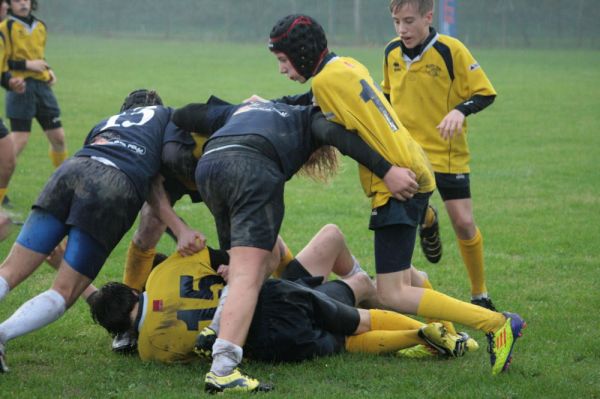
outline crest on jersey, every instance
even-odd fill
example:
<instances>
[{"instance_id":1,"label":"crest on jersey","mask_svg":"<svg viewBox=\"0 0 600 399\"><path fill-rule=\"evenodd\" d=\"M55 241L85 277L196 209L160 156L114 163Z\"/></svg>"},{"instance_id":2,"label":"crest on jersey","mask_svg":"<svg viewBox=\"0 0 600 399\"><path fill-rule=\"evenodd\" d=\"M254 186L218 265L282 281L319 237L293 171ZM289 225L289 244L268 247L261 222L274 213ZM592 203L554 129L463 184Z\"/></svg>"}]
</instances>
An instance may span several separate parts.
<instances>
[{"instance_id":1,"label":"crest on jersey","mask_svg":"<svg viewBox=\"0 0 600 399\"><path fill-rule=\"evenodd\" d=\"M434 77L438 77L440 75L441 69L440 67L434 64L427 64L426 67L427 72L430 76Z\"/></svg>"},{"instance_id":2,"label":"crest on jersey","mask_svg":"<svg viewBox=\"0 0 600 399\"><path fill-rule=\"evenodd\" d=\"M474 63L469 66L469 70L472 71L473 71L480 68L480 65L476 62Z\"/></svg>"}]
</instances>

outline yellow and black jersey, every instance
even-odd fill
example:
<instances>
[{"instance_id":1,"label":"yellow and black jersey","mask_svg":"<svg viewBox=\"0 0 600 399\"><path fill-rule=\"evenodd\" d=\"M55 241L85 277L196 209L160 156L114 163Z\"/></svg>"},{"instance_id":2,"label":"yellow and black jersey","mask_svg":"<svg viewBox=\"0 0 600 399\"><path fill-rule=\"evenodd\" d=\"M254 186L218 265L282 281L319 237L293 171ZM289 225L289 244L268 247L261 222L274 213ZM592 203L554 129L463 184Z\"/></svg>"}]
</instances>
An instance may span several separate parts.
<instances>
[{"instance_id":1,"label":"yellow and black jersey","mask_svg":"<svg viewBox=\"0 0 600 399\"><path fill-rule=\"evenodd\" d=\"M393 165L409 168L416 174L420 192L432 192L435 188L435 183L430 165L424 152L411 136L395 114L391 106L364 66L352 58L340 57L330 54L324 61L324 66L312 80L312 91L316 102L328 119L341 124L349 130L357 132L364 141ZM391 195L384 182L363 166L359 166L361 183L366 195L372 198L372 207L375 208L386 204Z\"/></svg>"},{"instance_id":2,"label":"yellow and black jersey","mask_svg":"<svg viewBox=\"0 0 600 399\"><path fill-rule=\"evenodd\" d=\"M191 361L194 357L193 348L197 335L202 329L210 324L219 301L220 293L224 286L224 282L211 266L211 258L208 247L191 257L183 257L176 253L155 268L149 276L143 298L143 307L141 319L139 324L138 351L141 359L147 361L151 360L169 363Z\"/></svg>"},{"instance_id":3,"label":"yellow and black jersey","mask_svg":"<svg viewBox=\"0 0 600 399\"><path fill-rule=\"evenodd\" d=\"M469 151L467 143L466 118L462 134L455 135L453 139L444 141L436 127L451 110L462 105L468 106L472 98L495 96L496 92L482 69L465 46L458 40L448 36L438 34L432 31L433 37L425 46L420 54L412 59L403 53L401 40L397 37L386 46L384 62L382 89L389 98L393 108L400 120L419 144L424 148L435 171L443 173L469 173Z\"/></svg>"},{"instance_id":4,"label":"yellow and black jersey","mask_svg":"<svg viewBox=\"0 0 600 399\"><path fill-rule=\"evenodd\" d=\"M45 50L47 35L47 31L45 23L33 16L31 20L31 25L18 18L10 16L0 24L0 31L5 38L6 56L8 65L15 65L20 63L22 65L19 69L9 68L13 77L32 78L42 81L50 81L50 75L48 71L38 72L24 70L24 62L28 60L45 59Z\"/></svg>"}]
</instances>

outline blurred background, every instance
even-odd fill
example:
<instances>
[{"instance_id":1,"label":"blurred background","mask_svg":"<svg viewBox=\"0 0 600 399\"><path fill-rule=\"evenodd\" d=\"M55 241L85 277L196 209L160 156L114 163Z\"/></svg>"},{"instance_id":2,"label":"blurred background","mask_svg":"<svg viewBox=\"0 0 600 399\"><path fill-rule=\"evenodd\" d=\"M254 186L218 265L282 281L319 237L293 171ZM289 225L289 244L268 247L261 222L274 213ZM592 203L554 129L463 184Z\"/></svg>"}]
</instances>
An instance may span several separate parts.
<instances>
[{"instance_id":1,"label":"blurred background","mask_svg":"<svg viewBox=\"0 0 600 399\"><path fill-rule=\"evenodd\" d=\"M314 16L325 28L331 43L347 45L383 45L395 35L388 10L389 0L100 0L41 0L37 15L50 26L50 34L57 33L80 35L120 36L177 39L187 38L191 40L252 42L265 41L272 26L279 18L291 13L300 12ZM600 49L600 1L593 0L436 0L436 28L456 36L468 45L491 47L548 48L557 46Z\"/></svg>"}]
</instances>

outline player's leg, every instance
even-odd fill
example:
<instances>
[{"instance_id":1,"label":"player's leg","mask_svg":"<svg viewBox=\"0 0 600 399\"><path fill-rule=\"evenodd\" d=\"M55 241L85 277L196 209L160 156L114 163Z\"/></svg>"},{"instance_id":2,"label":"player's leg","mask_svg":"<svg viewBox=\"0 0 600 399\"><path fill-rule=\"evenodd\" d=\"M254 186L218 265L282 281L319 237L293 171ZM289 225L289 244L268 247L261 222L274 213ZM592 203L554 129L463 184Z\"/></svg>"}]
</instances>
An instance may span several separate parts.
<instances>
[{"instance_id":1,"label":"player's leg","mask_svg":"<svg viewBox=\"0 0 600 399\"><path fill-rule=\"evenodd\" d=\"M342 277L351 274L355 261L347 245L343 234L339 228L333 224L329 224L324 226L298 254L296 257L312 276L323 276L326 280L331 272Z\"/></svg>"},{"instance_id":2,"label":"player's leg","mask_svg":"<svg viewBox=\"0 0 600 399\"><path fill-rule=\"evenodd\" d=\"M504 370L510 356L514 342L524 323L518 315L508 315L492 311L485 308L460 301L432 289L426 289L412 285L411 262L416 233L416 224L407 224L411 219L418 220L418 212L414 212L414 207L424 210L417 202L421 200L416 196L406 203L396 202L392 199L371 218L371 226L375 231L375 251L377 278L377 288L379 301L386 307L400 312L413 314L428 318L446 320L459 323L482 331L490 336L511 336L506 342L501 340L501 345L496 345L497 349L492 351L492 363L497 366L492 371L497 372L498 367ZM396 221L401 224L380 226L382 221L379 217L384 217L383 221ZM512 333L506 333L509 328ZM495 350L499 354L494 355ZM425 203L427 198L423 198Z\"/></svg>"},{"instance_id":3,"label":"player's leg","mask_svg":"<svg viewBox=\"0 0 600 399\"><path fill-rule=\"evenodd\" d=\"M470 198L465 198L445 201L446 208L456 234L461 255L469 276L471 284L471 295L473 303L495 310L495 307L489 298L485 281L483 237L479 229L476 225L474 221L472 206L472 202Z\"/></svg>"},{"instance_id":4,"label":"player's leg","mask_svg":"<svg viewBox=\"0 0 600 399\"><path fill-rule=\"evenodd\" d=\"M7 191L9 182L16 166L16 157L14 145L11 134L9 134L0 119L0 207L3 202Z\"/></svg>"},{"instance_id":5,"label":"player's leg","mask_svg":"<svg viewBox=\"0 0 600 399\"><path fill-rule=\"evenodd\" d=\"M58 273L51 288L26 302L19 308L5 321L0 326L0 343L2 351L0 356L5 357L5 346L8 341L41 328L55 321L63 315L65 311L69 308L91 283L103 265L110 251L84 231L76 227L71 227L64 258L59 268ZM1 363L6 364L5 358Z\"/></svg>"},{"instance_id":6,"label":"player's leg","mask_svg":"<svg viewBox=\"0 0 600 399\"><path fill-rule=\"evenodd\" d=\"M12 222L8 215L6 214L0 209L0 242L7 238L10 233L12 224Z\"/></svg>"},{"instance_id":7,"label":"player's leg","mask_svg":"<svg viewBox=\"0 0 600 399\"><path fill-rule=\"evenodd\" d=\"M457 238L459 249L471 283L471 290L472 302L492 310L496 310L491 300L488 296L485 280L483 249L483 238L475 223L473 214L470 185L470 174L444 174L436 173L436 182Z\"/></svg>"},{"instance_id":8,"label":"player's leg","mask_svg":"<svg viewBox=\"0 0 600 399\"><path fill-rule=\"evenodd\" d=\"M425 216L422 222L419 226L419 231L420 243L423 253L428 261L432 263L438 263L441 259L443 251L442 243L439 229L439 225L437 211L432 205L429 205L425 214Z\"/></svg>"},{"instance_id":9,"label":"player's leg","mask_svg":"<svg viewBox=\"0 0 600 399\"><path fill-rule=\"evenodd\" d=\"M205 378L205 391L216 392L241 390L250 391L271 389L236 369L243 357L242 346L246 338L261 286L269 263L273 261L273 251L284 214L283 193L285 178L274 162L252 151L223 151L201 157L196 170L196 182L200 193L215 219L221 249L231 249L229 266L228 295L222 310L218 337L213 346L213 360L210 371Z\"/></svg>"},{"instance_id":10,"label":"player's leg","mask_svg":"<svg viewBox=\"0 0 600 399\"><path fill-rule=\"evenodd\" d=\"M27 219L16 241L13 245L9 254L0 267L0 300L5 297L8 292L29 276L44 260L53 249L62 239L65 235L67 231L67 226L62 222L50 214L40 209L34 209Z\"/></svg>"},{"instance_id":11,"label":"player's leg","mask_svg":"<svg viewBox=\"0 0 600 399\"><path fill-rule=\"evenodd\" d=\"M128 249L123 278L124 283L139 292L141 292L151 271L154 257L156 253L156 246L165 230L166 226L154 212L149 204L145 203L140 212L140 222L131 242Z\"/></svg>"},{"instance_id":12,"label":"player's leg","mask_svg":"<svg viewBox=\"0 0 600 399\"><path fill-rule=\"evenodd\" d=\"M66 241L64 240L60 244L56 246L49 256L45 259L47 264L58 272L63 261L66 249ZM87 301L91 295L99 290L91 283L81 294L81 298Z\"/></svg>"},{"instance_id":13,"label":"player's leg","mask_svg":"<svg viewBox=\"0 0 600 399\"><path fill-rule=\"evenodd\" d=\"M44 131L50 144L49 155L51 161L55 168L61 165L68 156L66 146L65 133L60 118L60 110L55 96L49 85L37 84L30 89L35 92L37 101L36 114L36 118Z\"/></svg>"}]
</instances>

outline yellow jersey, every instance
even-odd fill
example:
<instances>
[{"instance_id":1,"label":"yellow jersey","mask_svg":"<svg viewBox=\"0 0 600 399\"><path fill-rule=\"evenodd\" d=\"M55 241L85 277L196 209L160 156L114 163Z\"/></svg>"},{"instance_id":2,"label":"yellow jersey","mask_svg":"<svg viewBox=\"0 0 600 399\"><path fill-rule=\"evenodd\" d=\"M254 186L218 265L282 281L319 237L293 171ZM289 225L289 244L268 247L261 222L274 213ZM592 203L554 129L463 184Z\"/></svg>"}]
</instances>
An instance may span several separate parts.
<instances>
[{"instance_id":1,"label":"yellow jersey","mask_svg":"<svg viewBox=\"0 0 600 399\"><path fill-rule=\"evenodd\" d=\"M11 16L0 23L0 31L5 39L6 57L7 61L22 61L40 59L45 59L45 50L47 35L46 25L40 20L34 17L30 25L17 18ZM33 78L42 81L50 81L50 75L48 71L39 72L23 70L11 70L12 77Z\"/></svg>"},{"instance_id":2,"label":"yellow jersey","mask_svg":"<svg viewBox=\"0 0 600 399\"><path fill-rule=\"evenodd\" d=\"M311 89L316 102L328 119L340 124L350 131L354 131L370 146L388 161L394 165L411 169L416 174L420 193L431 192L435 189L435 182L430 165L424 152L400 121L380 89L373 80L367 68L352 58L335 56L332 52L324 61L324 67L313 77ZM391 194L381 179L363 166L359 166L361 184L366 195L372 198L372 209L386 204Z\"/></svg>"},{"instance_id":3,"label":"yellow jersey","mask_svg":"<svg viewBox=\"0 0 600 399\"><path fill-rule=\"evenodd\" d=\"M210 324L219 302L220 293L224 286L224 280L212 269L208 247L191 257L183 257L176 253L156 267L149 276L142 302L142 315L139 322L138 351L140 358L145 361L158 361L168 363L189 361L195 358L193 348L197 335L202 329Z\"/></svg>"},{"instance_id":4,"label":"yellow jersey","mask_svg":"<svg viewBox=\"0 0 600 399\"><path fill-rule=\"evenodd\" d=\"M452 109L476 95L487 96L495 96L496 92L483 70L465 46L458 40L445 35L438 34L427 44L421 54L412 60L402 53L400 37L393 40L387 45L385 52L382 88L384 93L389 96L394 111L415 140L420 144L427 154L434 170L441 173L469 173L469 150L467 142L467 129L466 118L461 135L457 134L450 140L444 140L436 127Z\"/></svg>"}]
</instances>

